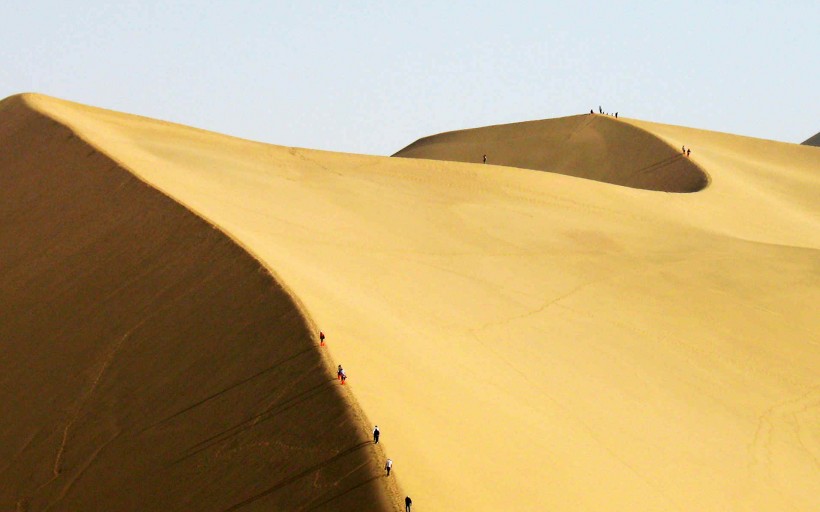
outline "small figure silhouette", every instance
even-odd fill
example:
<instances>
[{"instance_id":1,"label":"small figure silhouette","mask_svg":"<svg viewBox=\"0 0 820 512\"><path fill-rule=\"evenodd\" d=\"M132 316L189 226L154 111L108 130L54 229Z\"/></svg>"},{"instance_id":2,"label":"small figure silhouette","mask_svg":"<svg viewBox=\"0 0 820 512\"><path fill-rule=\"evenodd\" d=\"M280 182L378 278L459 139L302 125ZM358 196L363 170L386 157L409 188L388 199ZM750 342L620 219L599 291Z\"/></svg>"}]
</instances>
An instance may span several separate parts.
<instances>
[{"instance_id":1,"label":"small figure silhouette","mask_svg":"<svg viewBox=\"0 0 820 512\"><path fill-rule=\"evenodd\" d=\"M340 378L341 380L341 384L344 385L345 385L346 377L347 379L346 374L344 370L341 370Z\"/></svg>"},{"instance_id":2,"label":"small figure silhouette","mask_svg":"<svg viewBox=\"0 0 820 512\"><path fill-rule=\"evenodd\" d=\"M319 334L320 341L320 345L324 345L325 336L323 332L321 330Z\"/></svg>"},{"instance_id":3,"label":"small figure silhouette","mask_svg":"<svg viewBox=\"0 0 820 512\"><path fill-rule=\"evenodd\" d=\"M599 113L602 114L603 114L603 111L601 106L599 104Z\"/></svg>"},{"instance_id":4,"label":"small figure silhouette","mask_svg":"<svg viewBox=\"0 0 820 512\"><path fill-rule=\"evenodd\" d=\"M392 468L393 463L392 459L387 459L385 466L386 474L386 476L390 477L390 473Z\"/></svg>"},{"instance_id":5,"label":"small figure silhouette","mask_svg":"<svg viewBox=\"0 0 820 512\"><path fill-rule=\"evenodd\" d=\"M377 425L376 425L374 429L373 434L374 444L378 444L380 435L380 431Z\"/></svg>"},{"instance_id":6,"label":"small figure silhouette","mask_svg":"<svg viewBox=\"0 0 820 512\"><path fill-rule=\"evenodd\" d=\"M691 150L689 149L687 149L686 152L686 156L689 157L690 155Z\"/></svg>"},{"instance_id":7,"label":"small figure silhouette","mask_svg":"<svg viewBox=\"0 0 820 512\"><path fill-rule=\"evenodd\" d=\"M592 108L590 111L590 114L594 114L594 112Z\"/></svg>"},{"instance_id":8,"label":"small figure silhouette","mask_svg":"<svg viewBox=\"0 0 820 512\"><path fill-rule=\"evenodd\" d=\"M615 117L617 120L618 116L618 112L615 113Z\"/></svg>"},{"instance_id":9,"label":"small figure silhouette","mask_svg":"<svg viewBox=\"0 0 820 512\"><path fill-rule=\"evenodd\" d=\"M412 501L411 499L408 495L405 499L406 512L411 512L411 509Z\"/></svg>"},{"instance_id":10,"label":"small figure silhouette","mask_svg":"<svg viewBox=\"0 0 820 512\"><path fill-rule=\"evenodd\" d=\"M682 152L685 156L686 153L686 149L685 146L682 146Z\"/></svg>"},{"instance_id":11,"label":"small figure silhouette","mask_svg":"<svg viewBox=\"0 0 820 512\"><path fill-rule=\"evenodd\" d=\"M342 376L344 373L344 371L341 364L338 365L337 374L337 379L341 380Z\"/></svg>"},{"instance_id":12,"label":"small figure silhouette","mask_svg":"<svg viewBox=\"0 0 820 512\"><path fill-rule=\"evenodd\" d=\"M487 156L485 153L483 156L483 163L486 164L487 162Z\"/></svg>"}]
</instances>

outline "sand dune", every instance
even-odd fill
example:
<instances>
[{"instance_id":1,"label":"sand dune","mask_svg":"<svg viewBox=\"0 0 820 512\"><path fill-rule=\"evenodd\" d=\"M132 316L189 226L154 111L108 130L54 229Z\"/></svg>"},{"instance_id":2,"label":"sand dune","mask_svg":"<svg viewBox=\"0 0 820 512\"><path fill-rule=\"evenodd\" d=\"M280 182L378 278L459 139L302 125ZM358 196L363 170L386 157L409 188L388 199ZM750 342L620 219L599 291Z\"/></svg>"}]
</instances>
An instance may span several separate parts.
<instances>
[{"instance_id":1,"label":"sand dune","mask_svg":"<svg viewBox=\"0 0 820 512\"><path fill-rule=\"evenodd\" d=\"M0 510L134 510L391 510L377 458L358 417L350 408L316 346L310 325L292 300L253 258L207 223L148 186L54 120L36 112L19 96L0 103L0 348Z\"/></svg>"},{"instance_id":2,"label":"sand dune","mask_svg":"<svg viewBox=\"0 0 820 512\"><path fill-rule=\"evenodd\" d=\"M801 143L804 145L816 146L820 146L820 132Z\"/></svg>"},{"instance_id":3,"label":"sand dune","mask_svg":"<svg viewBox=\"0 0 820 512\"><path fill-rule=\"evenodd\" d=\"M820 323L815 306L820 300L820 211L820 158L814 148L638 121L597 118L583 137L604 133L596 158L616 173L650 164L667 148L692 147L692 166L678 165L676 173L693 177L684 184L671 175L655 181L659 190L695 190L700 168L712 178L708 187L693 194L666 194L522 168L420 159L373 157L273 146L31 95L26 100L144 180L223 229L272 269L329 335L329 354L349 370L351 391L370 419L381 426L384 451L396 461L395 474L419 510L816 510L820 493L820 441L814 428L820 421ZM519 152L538 155L544 141L565 138L568 119L527 126ZM641 133L652 147L637 166L629 164L623 151ZM569 145L554 160L583 163L585 146ZM591 160L584 178L602 179Z\"/></svg>"},{"instance_id":4,"label":"sand dune","mask_svg":"<svg viewBox=\"0 0 820 512\"><path fill-rule=\"evenodd\" d=\"M423 138L398 152L393 156L482 163L484 154L492 164L553 172L636 188L670 192L692 192L700 190L708 184L708 176L681 153L680 146L673 147L660 141L653 134L610 116L590 114L561 118L493 126L445 133Z\"/></svg>"}]
</instances>

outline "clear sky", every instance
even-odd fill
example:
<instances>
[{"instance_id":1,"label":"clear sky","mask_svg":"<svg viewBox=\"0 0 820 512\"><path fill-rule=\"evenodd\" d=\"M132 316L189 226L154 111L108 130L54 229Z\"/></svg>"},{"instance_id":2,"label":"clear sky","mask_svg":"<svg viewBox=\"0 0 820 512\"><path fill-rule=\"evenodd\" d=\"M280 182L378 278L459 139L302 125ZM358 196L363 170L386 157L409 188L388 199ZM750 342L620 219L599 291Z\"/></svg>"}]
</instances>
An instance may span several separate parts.
<instances>
[{"instance_id":1,"label":"clear sky","mask_svg":"<svg viewBox=\"0 0 820 512\"><path fill-rule=\"evenodd\" d=\"M820 4L818 0L767 1L616 2L348 1L344 2L210 1L28 1L7 2L0 13L0 98L21 92L37 92L97 106L149 116L270 143L359 153L390 154L422 136L455 129L576 114L602 105L604 110L635 118L798 143L820 131Z\"/></svg>"}]
</instances>

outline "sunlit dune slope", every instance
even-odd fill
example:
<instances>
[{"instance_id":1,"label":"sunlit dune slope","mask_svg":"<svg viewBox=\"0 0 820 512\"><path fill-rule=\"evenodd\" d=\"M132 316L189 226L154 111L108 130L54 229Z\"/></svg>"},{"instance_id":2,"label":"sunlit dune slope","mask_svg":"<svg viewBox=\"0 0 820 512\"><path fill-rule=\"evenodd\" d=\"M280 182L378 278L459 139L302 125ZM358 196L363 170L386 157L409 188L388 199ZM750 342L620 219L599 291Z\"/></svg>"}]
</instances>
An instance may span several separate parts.
<instances>
[{"instance_id":1,"label":"sunlit dune slope","mask_svg":"<svg viewBox=\"0 0 820 512\"><path fill-rule=\"evenodd\" d=\"M29 99L41 111L65 124L133 172L228 232L274 270L328 335L328 354L348 370L350 390L372 421L380 426L385 454L395 460L395 474L419 510L575 510L620 511L628 510L815 511L820 493L820 344L817 306L820 301L820 159L815 148L637 121L616 121L652 135L660 146L692 148L691 160L710 175L710 186L695 194L665 194L521 168L419 159L360 156L267 145L37 96ZM606 149L614 159L621 146Z\"/></svg>"},{"instance_id":2,"label":"sunlit dune slope","mask_svg":"<svg viewBox=\"0 0 820 512\"><path fill-rule=\"evenodd\" d=\"M804 145L816 146L820 146L820 132L801 143Z\"/></svg>"},{"instance_id":3,"label":"sunlit dune slope","mask_svg":"<svg viewBox=\"0 0 820 512\"><path fill-rule=\"evenodd\" d=\"M0 392L0 510L130 511L323 510L390 510L376 455L356 413L352 411L324 362L308 322L292 300L259 263L218 230L130 174L64 126L32 109L22 97L11 97L0 104Z\"/></svg>"},{"instance_id":4,"label":"sunlit dune slope","mask_svg":"<svg viewBox=\"0 0 820 512\"><path fill-rule=\"evenodd\" d=\"M558 173L636 188L670 192L693 192L703 189L708 183L707 175L682 154L680 147L669 146L652 135L623 121L604 115L589 114L561 118L493 126L444 133L422 138L392 156L481 163L485 154L489 163Z\"/></svg>"}]
</instances>

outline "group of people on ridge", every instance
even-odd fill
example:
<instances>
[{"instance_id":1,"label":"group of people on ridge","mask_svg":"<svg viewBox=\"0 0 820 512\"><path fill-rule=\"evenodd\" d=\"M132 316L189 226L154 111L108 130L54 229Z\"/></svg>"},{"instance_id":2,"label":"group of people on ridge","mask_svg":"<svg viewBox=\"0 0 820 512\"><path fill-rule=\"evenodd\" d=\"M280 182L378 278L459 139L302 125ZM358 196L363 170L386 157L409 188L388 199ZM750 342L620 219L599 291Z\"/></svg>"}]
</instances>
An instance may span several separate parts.
<instances>
[{"instance_id":1,"label":"group of people on ridge","mask_svg":"<svg viewBox=\"0 0 820 512\"><path fill-rule=\"evenodd\" d=\"M600 105L599 104L598 111L599 109L599 114L609 115L613 115L614 114L606 113L605 113ZM616 112L615 111L614 116L617 120L618 116L618 112ZM592 110L591 108L589 114L594 114L593 108Z\"/></svg>"}]
</instances>

